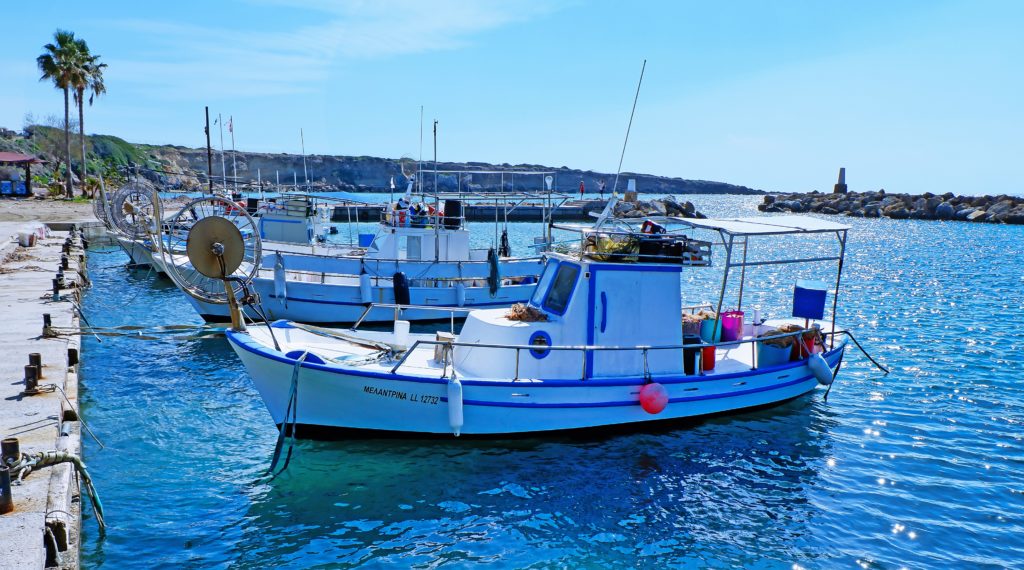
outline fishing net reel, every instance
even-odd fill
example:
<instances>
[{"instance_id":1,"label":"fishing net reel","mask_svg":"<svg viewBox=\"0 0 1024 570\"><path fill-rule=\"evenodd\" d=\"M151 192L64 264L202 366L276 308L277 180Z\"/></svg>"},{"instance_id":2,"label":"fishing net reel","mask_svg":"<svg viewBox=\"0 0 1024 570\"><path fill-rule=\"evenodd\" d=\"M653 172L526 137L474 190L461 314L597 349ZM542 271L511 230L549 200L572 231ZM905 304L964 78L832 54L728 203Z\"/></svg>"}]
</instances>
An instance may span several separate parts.
<instances>
[{"instance_id":1,"label":"fishing net reel","mask_svg":"<svg viewBox=\"0 0 1024 570\"><path fill-rule=\"evenodd\" d=\"M94 202L94 209L97 213L97 218L109 224L114 230L131 239L135 239L159 233L157 214L159 210L159 205L152 191L136 184L129 183L113 194L105 212L100 213L104 206L98 202Z\"/></svg>"},{"instance_id":2,"label":"fishing net reel","mask_svg":"<svg viewBox=\"0 0 1024 570\"><path fill-rule=\"evenodd\" d=\"M252 217L235 203L221 197L204 197L190 201L167 221L161 254L167 273L182 291L200 301L211 304L229 304L233 329L244 329L238 303L250 305L258 303L258 298L251 294L248 287L259 271L262 253L258 227Z\"/></svg>"}]
</instances>

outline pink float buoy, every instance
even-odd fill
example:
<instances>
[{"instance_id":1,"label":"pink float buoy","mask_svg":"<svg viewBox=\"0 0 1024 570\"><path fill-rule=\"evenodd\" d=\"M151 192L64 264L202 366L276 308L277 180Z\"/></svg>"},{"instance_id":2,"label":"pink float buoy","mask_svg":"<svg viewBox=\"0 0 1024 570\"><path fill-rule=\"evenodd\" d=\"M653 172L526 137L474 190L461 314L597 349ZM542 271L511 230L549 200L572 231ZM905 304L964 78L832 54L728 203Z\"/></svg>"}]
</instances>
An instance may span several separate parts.
<instances>
[{"instance_id":1,"label":"pink float buoy","mask_svg":"<svg viewBox=\"0 0 1024 570\"><path fill-rule=\"evenodd\" d=\"M644 385L640 390L639 395L641 407L648 413L653 414L657 414L664 410L668 402L668 393L664 386L658 383L652 383Z\"/></svg>"}]
</instances>

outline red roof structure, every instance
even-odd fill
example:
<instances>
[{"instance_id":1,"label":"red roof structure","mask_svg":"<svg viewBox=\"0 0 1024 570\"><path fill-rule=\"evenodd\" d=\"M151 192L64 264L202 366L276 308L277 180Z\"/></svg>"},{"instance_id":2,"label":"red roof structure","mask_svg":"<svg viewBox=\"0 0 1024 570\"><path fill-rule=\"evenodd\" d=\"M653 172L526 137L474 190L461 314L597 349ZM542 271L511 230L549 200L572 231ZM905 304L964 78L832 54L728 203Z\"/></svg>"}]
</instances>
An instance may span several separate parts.
<instances>
[{"instance_id":1,"label":"red roof structure","mask_svg":"<svg viewBox=\"0 0 1024 570\"><path fill-rule=\"evenodd\" d=\"M0 163L15 164L41 164L45 161L43 161L34 156L10 152L0 152Z\"/></svg>"}]
</instances>

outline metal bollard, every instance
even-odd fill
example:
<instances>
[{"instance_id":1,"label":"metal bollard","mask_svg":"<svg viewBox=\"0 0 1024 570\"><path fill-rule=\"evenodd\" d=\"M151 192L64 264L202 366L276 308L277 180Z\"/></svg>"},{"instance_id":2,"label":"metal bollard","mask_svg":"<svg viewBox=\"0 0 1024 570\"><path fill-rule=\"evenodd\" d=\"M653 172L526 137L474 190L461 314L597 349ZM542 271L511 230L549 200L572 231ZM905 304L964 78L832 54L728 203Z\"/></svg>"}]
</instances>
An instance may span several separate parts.
<instances>
[{"instance_id":1,"label":"metal bollard","mask_svg":"<svg viewBox=\"0 0 1024 570\"><path fill-rule=\"evenodd\" d=\"M69 256L66 254L62 254L61 257L61 261L60 263L61 269L65 270L69 269Z\"/></svg>"},{"instance_id":2,"label":"metal bollard","mask_svg":"<svg viewBox=\"0 0 1024 570\"><path fill-rule=\"evenodd\" d=\"M38 371L38 378L43 379L44 377L42 369L43 367L40 353L29 353L29 364L37 367Z\"/></svg>"},{"instance_id":3,"label":"metal bollard","mask_svg":"<svg viewBox=\"0 0 1024 570\"><path fill-rule=\"evenodd\" d=\"M60 290L61 288L58 279L52 279L52 292L53 300L56 301L60 300ZM48 327L44 323L44 334Z\"/></svg>"},{"instance_id":4,"label":"metal bollard","mask_svg":"<svg viewBox=\"0 0 1024 570\"><path fill-rule=\"evenodd\" d=\"M6 466L18 461L21 459L20 446L19 440L13 437L9 437L0 441L0 465Z\"/></svg>"},{"instance_id":5,"label":"metal bollard","mask_svg":"<svg viewBox=\"0 0 1024 570\"><path fill-rule=\"evenodd\" d=\"M67 352L68 356L68 366L76 366L79 362L79 353L77 348L71 348L69 347Z\"/></svg>"},{"instance_id":6,"label":"metal bollard","mask_svg":"<svg viewBox=\"0 0 1024 570\"><path fill-rule=\"evenodd\" d=\"M52 320L50 314L43 314L43 332L44 336L49 332L52 327Z\"/></svg>"},{"instance_id":7,"label":"metal bollard","mask_svg":"<svg viewBox=\"0 0 1024 570\"><path fill-rule=\"evenodd\" d=\"M24 379L26 387L24 391L27 394L33 394L38 392L38 381L39 377L38 368L35 366L30 364L25 366L25 379Z\"/></svg>"},{"instance_id":8,"label":"metal bollard","mask_svg":"<svg viewBox=\"0 0 1024 570\"><path fill-rule=\"evenodd\" d=\"M14 504L12 495L10 471L6 465L0 467L0 514L11 513L14 509Z\"/></svg>"}]
</instances>

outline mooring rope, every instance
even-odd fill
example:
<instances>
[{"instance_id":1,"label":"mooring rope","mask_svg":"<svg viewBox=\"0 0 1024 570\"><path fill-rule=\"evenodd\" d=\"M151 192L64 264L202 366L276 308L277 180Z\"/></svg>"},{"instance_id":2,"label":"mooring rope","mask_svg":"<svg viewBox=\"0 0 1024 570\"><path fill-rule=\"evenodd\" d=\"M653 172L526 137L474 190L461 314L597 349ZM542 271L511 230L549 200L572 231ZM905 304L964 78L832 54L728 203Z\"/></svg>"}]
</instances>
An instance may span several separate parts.
<instances>
[{"instance_id":1,"label":"mooring rope","mask_svg":"<svg viewBox=\"0 0 1024 570\"><path fill-rule=\"evenodd\" d=\"M280 429L269 470L272 479L284 472L289 465L294 447L297 416L298 381L301 365L309 354L307 349L296 361L293 371L286 410ZM280 470L275 473L275 469L280 457L286 435L290 433L291 438L284 464ZM291 423L291 430L288 429Z\"/></svg>"},{"instance_id":2,"label":"mooring rope","mask_svg":"<svg viewBox=\"0 0 1024 570\"><path fill-rule=\"evenodd\" d=\"M20 460L9 463L9 469L12 477L16 477L18 485L32 471L40 468L52 466L62 463L72 463L81 479L84 488L91 502L101 534L105 534L105 523L102 503L87 470L83 461L77 455L64 451L53 450L31 454L23 454Z\"/></svg>"}]
</instances>

